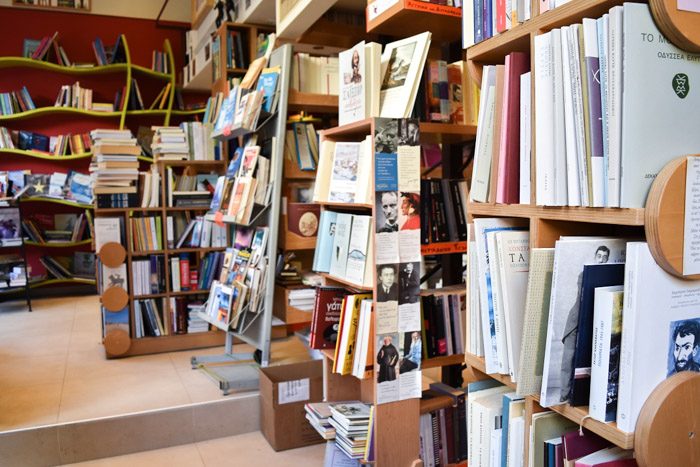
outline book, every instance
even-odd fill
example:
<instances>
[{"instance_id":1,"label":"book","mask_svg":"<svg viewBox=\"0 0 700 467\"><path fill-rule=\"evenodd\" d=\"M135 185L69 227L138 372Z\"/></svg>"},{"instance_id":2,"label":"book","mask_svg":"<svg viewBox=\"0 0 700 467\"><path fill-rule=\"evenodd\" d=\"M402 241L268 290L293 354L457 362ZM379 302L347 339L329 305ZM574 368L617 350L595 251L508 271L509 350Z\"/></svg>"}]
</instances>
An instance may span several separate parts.
<instances>
[{"instance_id":1,"label":"book","mask_svg":"<svg viewBox=\"0 0 700 467\"><path fill-rule=\"evenodd\" d=\"M344 289L339 287L317 287L315 294L315 299L311 324L311 336L310 347L314 349L334 349L337 341L342 303L344 298L350 293Z\"/></svg>"},{"instance_id":2,"label":"book","mask_svg":"<svg viewBox=\"0 0 700 467\"><path fill-rule=\"evenodd\" d=\"M546 451L544 443L545 441L556 437L560 437L567 432L577 428L577 425L573 422L556 413L547 411L538 413L532 415L531 435L530 439L529 458L529 465L545 465L544 460L546 455Z\"/></svg>"},{"instance_id":3,"label":"book","mask_svg":"<svg viewBox=\"0 0 700 467\"><path fill-rule=\"evenodd\" d=\"M335 229L335 233L332 246L329 273L334 276L341 278L345 278L348 255L348 248L352 229L353 215L344 213L338 213Z\"/></svg>"},{"instance_id":4,"label":"book","mask_svg":"<svg viewBox=\"0 0 700 467\"><path fill-rule=\"evenodd\" d=\"M589 413L592 418L604 422L615 421L617 408L619 372L623 310L623 286L611 286L595 288L594 307L593 348L591 362Z\"/></svg>"},{"instance_id":5,"label":"book","mask_svg":"<svg viewBox=\"0 0 700 467\"><path fill-rule=\"evenodd\" d=\"M365 274L371 223L371 216L357 215L352 215L352 227L347 250L347 260L345 270L344 278L349 281L356 284L366 284Z\"/></svg>"},{"instance_id":6,"label":"book","mask_svg":"<svg viewBox=\"0 0 700 467\"><path fill-rule=\"evenodd\" d=\"M625 239L598 237L589 238L581 237L568 238L563 237L555 243L555 254L547 332L547 338L541 394L541 406L547 407L569 401L569 384L574 353L576 346L576 340L570 331L577 326L582 276L585 264L622 263L625 258Z\"/></svg>"},{"instance_id":7,"label":"book","mask_svg":"<svg viewBox=\"0 0 700 467\"><path fill-rule=\"evenodd\" d=\"M332 253L335 240L338 213L334 211L323 210L320 217L317 243L317 247L314 253L313 270L319 272L330 272L331 263L333 255Z\"/></svg>"},{"instance_id":8,"label":"book","mask_svg":"<svg viewBox=\"0 0 700 467\"><path fill-rule=\"evenodd\" d=\"M351 48L340 53L338 59L339 72L338 77L339 101L339 125L343 125L367 118L379 115L379 89L381 58L381 45L376 43L366 43L362 41Z\"/></svg>"}]
</instances>

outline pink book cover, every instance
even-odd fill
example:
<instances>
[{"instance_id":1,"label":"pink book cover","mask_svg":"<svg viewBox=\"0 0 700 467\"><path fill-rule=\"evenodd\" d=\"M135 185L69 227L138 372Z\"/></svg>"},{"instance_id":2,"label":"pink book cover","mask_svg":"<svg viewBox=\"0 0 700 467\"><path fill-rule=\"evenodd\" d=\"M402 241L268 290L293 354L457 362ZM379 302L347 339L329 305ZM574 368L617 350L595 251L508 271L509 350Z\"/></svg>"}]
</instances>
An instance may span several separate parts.
<instances>
[{"instance_id":1,"label":"pink book cover","mask_svg":"<svg viewBox=\"0 0 700 467\"><path fill-rule=\"evenodd\" d=\"M496 5L496 29L499 33L506 30L506 4L505 0L497 0Z\"/></svg>"},{"instance_id":2,"label":"pink book cover","mask_svg":"<svg viewBox=\"0 0 700 467\"><path fill-rule=\"evenodd\" d=\"M501 129L499 151L498 175L496 197L496 202L502 204L517 204L519 200L520 144L520 76L529 70L529 57L523 52L513 52L506 57L503 107L501 117Z\"/></svg>"}]
</instances>

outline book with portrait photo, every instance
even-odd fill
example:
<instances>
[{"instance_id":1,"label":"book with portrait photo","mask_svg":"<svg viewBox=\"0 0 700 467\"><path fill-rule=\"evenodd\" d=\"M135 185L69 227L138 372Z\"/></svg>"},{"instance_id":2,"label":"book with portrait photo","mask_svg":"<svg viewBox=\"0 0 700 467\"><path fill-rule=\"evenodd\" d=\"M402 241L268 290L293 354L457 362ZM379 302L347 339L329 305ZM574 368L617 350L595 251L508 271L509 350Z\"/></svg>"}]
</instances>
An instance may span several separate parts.
<instances>
[{"instance_id":1,"label":"book with portrait photo","mask_svg":"<svg viewBox=\"0 0 700 467\"><path fill-rule=\"evenodd\" d=\"M312 237L316 236L318 232L320 212L320 205L316 204L300 203L287 203L287 231L301 237Z\"/></svg>"},{"instance_id":2,"label":"book with portrait photo","mask_svg":"<svg viewBox=\"0 0 700 467\"><path fill-rule=\"evenodd\" d=\"M376 43L366 43L362 41L351 48L339 54L339 107L338 118L340 126L378 115L379 111L379 76L381 64L381 45Z\"/></svg>"}]
</instances>

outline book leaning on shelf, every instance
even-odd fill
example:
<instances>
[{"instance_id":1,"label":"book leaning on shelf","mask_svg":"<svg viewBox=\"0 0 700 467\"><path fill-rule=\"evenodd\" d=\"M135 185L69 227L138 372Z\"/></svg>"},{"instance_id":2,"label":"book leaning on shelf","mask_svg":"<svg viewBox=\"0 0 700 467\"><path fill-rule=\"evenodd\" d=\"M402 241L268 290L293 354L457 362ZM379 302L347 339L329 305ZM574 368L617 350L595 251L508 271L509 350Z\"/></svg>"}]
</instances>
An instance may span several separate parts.
<instances>
[{"instance_id":1,"label":"book leaning on shelf","mask_svg":"<svg viewBox=\"0 0 700 467\"><path fill-rule=\"evenodd\" d=\"M0 93L0 115L10 115L36 109L36 107L32 100L28 90L24 85L20 91L13 91Z\"/></svg>"},{"instance_id":2,"label":"book leaning on shelf","mask_svg":"<svg viewBox=\"0 0 700 467\"><path fill-rule=\"evenodd\" d=\"M238 237L233 248L227 248L223 256L218 279L212 282L209 291L209 296L205 309L200 316L211 324L225 331L230 329L234 331L243 332L262 309L266 274L270 273L268 259L265 254L269 232L267 227L259 227L254 229L246 230L247 234Z\"/></svg>"},{"instance_id":3,"label":"book leaning on shelf","mask_svg":"<svg viewBox=\"0 0 700 467\"><path fill-rule=\"evenodd\" d=\"M328 140L321 141L316 180L314 187L313 202L322 202L360 204L370 204L373 198L373 188L370 183L373 168L374 142L372 136L367 136L363 142L336 142Z\"/></svg>"}]
</instances>

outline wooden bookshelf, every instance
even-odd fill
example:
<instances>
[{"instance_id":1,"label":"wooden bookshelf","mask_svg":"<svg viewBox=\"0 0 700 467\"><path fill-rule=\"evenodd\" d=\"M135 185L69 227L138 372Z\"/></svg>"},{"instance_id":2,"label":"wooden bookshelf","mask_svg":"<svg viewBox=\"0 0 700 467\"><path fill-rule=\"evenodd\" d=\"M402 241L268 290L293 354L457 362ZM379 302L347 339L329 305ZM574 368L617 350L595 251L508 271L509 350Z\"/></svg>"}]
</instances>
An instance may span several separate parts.
<instances>
[{"instance_id":1,"label":"wooden bookshelf","mask_svg":"<svg viewBox=\"0 0 700 467\"><path fill-rule=\"evenodd\" d=\"M421 245L421 252L424 256L429 255L437 255L461 253L466 253L467 249L466 241L459 241L455 242L447 242L424 244Z\"/></svg>"},{"instance_id":2,"label":"wooden bookshelf","mask_svg":"<svg viewBox=\"0 0 700 467\"><path fill-rule=\"evenodd\" d=\"M360 292L369 292L373 291L373 287L360 285L348 281L344 278L340 278L327 273L317 273L322 277L328 281L332 283L341 285Z\"/></svg>"},{"instance_id":3,"label":"wooden bookshelf","mask_svg":"<svg viewBox=\"0 0 700 467\"><path fill-rule=\"evenodd\" d=\"M464 354L455 354L453 355L443 356L430 358L423 360L421 364L421 368L426 369L431 368L435 368L452 365L461 365L464 361Z\"/></svg>"},{"instance_id":4,"label":"wooden bookshelf","mask_svg":"<svg viewBox=\"0 0 700 467\"><path fill-rule=\"evenodd\" d=\"M290 89L288 99L288 110L291 112L295 112L304 111L308 113L333 113L338 111L338 95L331 95L307 93L303 93L293 89Z\"/></svg>"},{"instance_id":5,"label":"wooden bookshelf","mask_svg":"<svg viewBox=\"0 0 700 467\"><path fill-rule=\"evenodd\" d=\"M446 408L454 406L454 399L449 396L438 396L432 398L420 400L420 415L425 414Z\"/></svg>"},{"instance_id":6,"label":"wooden bookshelf","mask_svg":"<svg viewBox=\"0 0 700 467\"><path fill-rule=\"evenodd\" d=\"M462 30L461 25L462 10L458 7L428 3L417 0L400 0L382 11L378 5L382 2L369 2L366 9L367 27L367 32L395 37L407 37L427 31L432 32L432 39L433 43L453 42L461 39Z\"/></svg>"},{"instance_id":7,"label":"wooden bookshelf","mask_svg":"<svg viewBox=\"0 0 700 467\"><path fill-rule=\"evenodd\" d=\"M609 224L629 226L644 226L644 209L599 208L579 207L549 207L530 205L510 205L479 203L470 202L468 206L468 212L475 217L505 217L534 218L547 220L601 224Z\"/></svg>"},{"instance_id":8,"label":"wooden bookshelf","mask_svg":"<svg viewBox=\"0 0 700 467\"><path fill-rule=\"evenodd\" d=\"M462 295L466 295L466 284L461 283L461 284L450 285L444 287L432 289L421 289L421 296L440 296L456 294Z\"/></svg>"}]
</instances>

